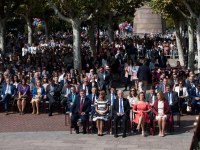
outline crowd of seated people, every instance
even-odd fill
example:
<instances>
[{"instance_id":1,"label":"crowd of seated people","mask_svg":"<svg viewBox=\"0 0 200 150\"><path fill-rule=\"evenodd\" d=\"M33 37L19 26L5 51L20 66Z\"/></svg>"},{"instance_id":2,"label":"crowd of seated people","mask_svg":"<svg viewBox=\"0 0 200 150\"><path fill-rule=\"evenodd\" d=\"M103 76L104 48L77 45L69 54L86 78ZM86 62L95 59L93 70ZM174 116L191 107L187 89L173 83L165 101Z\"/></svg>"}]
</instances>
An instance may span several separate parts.
<instances>
[{"instance_id":1,"label":"crowd of seated people","mask_svg":"<svg viewBox=\"0 0 200 150\"><path fill-rule=\"evenodd\" d=\"M181 67L179 61L174 69L167 64L167 58L160 49L157 49L156 45L148 47L148 60L140 59L137 56L137 46L139 39L133 38L134 43L132 45L129 39L119 39L116 45L109 45L106 41L102 44L97 58L94 58L89 52L82 50L82 67L83 71L80 72L73 68L72 49L64 46L38 46L38 50L34 54L27 52L21 56L16 54L10 57L2 57L0 61L0 88L1 90L0 111L5 111L7 116L11 110L10 103L16 102L20 116L28 112L26 110L27 105L31 104L32 108L31 112L38 115L42 112L40 106L42 102L47 102L49 111L48 115L51 117L56 110L56 104L60 104L59 108L64 107L66 112L70 113L71 119L71 125L79 134L79 125L83 125L83 133L86 133L87 120L92 115L97 127L99 136L103 136L103 122L113 119L114 125L114 136L118 138L118 124L123 119L123 137L126 137L128 121L135 123L138 131L142 130L142 136L145 136L145 124L149 124L153 127L154 120L158 120L159 130L159 135L164 136L165 125L170 114L177 112L184 113L191 108L193 114L199 113L200 109L200 75L195 75L193 71L190 71ZM116 92L115 84L125 83L125 91L129 90L128 97L120 90ZM142 54L146 55L145 48ZM151 88L147 87L151 84ZM140 44L144 46L145 43Z\"/></svg>"}]
</instances>

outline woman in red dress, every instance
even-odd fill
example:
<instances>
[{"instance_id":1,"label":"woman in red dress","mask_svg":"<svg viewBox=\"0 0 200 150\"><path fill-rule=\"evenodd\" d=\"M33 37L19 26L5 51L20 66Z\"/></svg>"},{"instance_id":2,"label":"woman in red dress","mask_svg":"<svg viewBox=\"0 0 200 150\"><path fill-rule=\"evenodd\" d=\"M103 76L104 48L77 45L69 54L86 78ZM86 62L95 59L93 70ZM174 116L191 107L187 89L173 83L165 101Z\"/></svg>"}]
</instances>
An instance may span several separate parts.
<instances>
[{"instance_id":1,"label":"woman in red dress","mask_svg":"<svg viewBox=\"0 0 200 150\"><path fill-rule=\"evenodd\" d=\"M147 113L150 112L151 108L151 106L146 102L145 101L145 97L143 92L140 92L138 96L139 100L134 106L133 104L133 111L135 114L135 119L134 117L133 122L137 123L138 124L137 129L139 132L141 126L142 132L142 136L145 136L144 131L144 129L145 123L149 123L150 121L150 120Z\"/></svg>"}]
</instances>

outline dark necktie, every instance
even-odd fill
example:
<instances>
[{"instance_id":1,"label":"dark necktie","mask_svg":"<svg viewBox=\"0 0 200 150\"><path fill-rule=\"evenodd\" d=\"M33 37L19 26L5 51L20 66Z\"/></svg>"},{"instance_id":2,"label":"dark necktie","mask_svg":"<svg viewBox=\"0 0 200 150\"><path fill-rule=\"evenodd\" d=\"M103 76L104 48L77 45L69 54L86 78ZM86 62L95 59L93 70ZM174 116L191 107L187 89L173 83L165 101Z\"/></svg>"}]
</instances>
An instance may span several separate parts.
<instances>
[{"instance_id":1,"label":"dark necktie","mask_svg":"<svg viewBox=\"0 0 200 150\"><path fill-rule=\"evenodd\" d=\"M95 95L94 93L92 100L92 104L94 104L95 100Z\"/></svg>"},{"instance_id":2,"label":"dark necktie","mask_svg":"<svg viewBox=\"0 0 200 150\"><path fill-rule=\"evenodd\" d=\"M81 99L80 104L80 114L82 111L83 103L83 99Z\"/></svg>"}]
</instances>

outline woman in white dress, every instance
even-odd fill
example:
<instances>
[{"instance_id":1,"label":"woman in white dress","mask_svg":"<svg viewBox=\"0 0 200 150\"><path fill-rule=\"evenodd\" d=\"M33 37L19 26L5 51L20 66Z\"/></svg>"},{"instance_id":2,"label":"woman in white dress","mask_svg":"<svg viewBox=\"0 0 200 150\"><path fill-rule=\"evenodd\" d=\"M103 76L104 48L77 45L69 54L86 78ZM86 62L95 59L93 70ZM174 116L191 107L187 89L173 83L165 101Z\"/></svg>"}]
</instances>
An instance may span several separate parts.
<instances>
[{"instance_id":1,"label":"woman in white dress","mask_svg":"<svg viewBox=\"0 0 200 150\"><path fill-rule=\"evenodd\" d=\"M154 112L156 116L156 120L158 121L159 131L159 136L163 137L165 134L164 135L166 121L167 117L167 116L170 112L169 109L170 111L169 107L168 100L165 99L163 94L162 92L158 92L157 95L157 100L154 102L153 111Z\"/></svg>"}]
</instances>

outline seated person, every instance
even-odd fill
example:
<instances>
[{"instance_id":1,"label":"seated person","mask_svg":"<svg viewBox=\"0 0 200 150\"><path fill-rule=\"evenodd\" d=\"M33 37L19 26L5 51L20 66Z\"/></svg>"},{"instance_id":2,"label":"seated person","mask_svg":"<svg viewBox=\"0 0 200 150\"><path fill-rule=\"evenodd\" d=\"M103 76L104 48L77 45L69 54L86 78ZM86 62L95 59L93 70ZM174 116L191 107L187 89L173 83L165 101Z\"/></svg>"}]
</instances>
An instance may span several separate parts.
<instances>
[{"instance_id":1,"label":"seated person","mask_svg":"<svg viewBox=\"0 0 200 150\"><path fill-rule=\"evenodd\" d=\"M96 121L96 125L98 130L98 136L102 136L103 134L103 121L107 121L108 119L109 103L107 99L106 101L105 92L106 91L100 91L100 93L99 97L95 102L95 112L96 112L94 116L93 121Z\"/></svg>"},{"instance_id":2,"label":"seated person","mask_svg":"<svg viewBox=\"0 0 200 150\"><path fill-rule=\"evenodd\" d=\"M167 116L170 112L168 101L168 100L165 99L163 94L162 92L158 92L157 95L157 99L154 104L153 109L152 111L154 112L156 116L156 120L158 121L159 131L159 136L163 136L162 137L165 135L164 130L165 132L165 127Z\"/></svg>"},{"instance_id":3,"label":"seated person","mask_svg":"<svg viewBox=\"0 0 200 150\"><path fill-rule=\"evenodd\" d=\"M66 82L62 88L61 93L60 100L61 98L61 103L65 108L65 109L67 113L70 109L70 107L68 105L68 95L71 93L72 89L72 87L70 90L70 86L68 82Z\"/></svg>"},{"instance_id":4,"label":"seated person","mask_svg":"<svg viewBox=\"0 0 200 150\"><path fill-rule=\"evenodd\" d=\"M60 104L59 98L60 92L60 85L58 83L54 83L56 82L52 79L50 79L49 82L49 84L46 89L46 96L49 102L49 116L52 116L53 111L54 107L53 109L54 106L53 106L56 101L59 101Z\"/></svg>"},{"instance_id":5,"label":"seated person","mask_svg":"<svg viewBox=\"0 0 200 150\"><path fill-rule=\"evenodd\" d=\"M68 108L70 111L71 107L75 101L76 97L78 96L76 92L76 88L74 86L70 88L70 93L68 95L67 102Z\"/></svg>"},{"instance_id":6,"label":"seated person","mask_svg":"<svg viewBox=\"0 0 200 150\"><path fill-rule=\"evenodd\" d=\"M193 108L195 113L199 113L200 109L200 83L198 83L198 85L197 83L195 88L194 86L191 90L191 92L192 106Z\"/></svg>"},{"instance_id":7,"label":"seated person","mask_svg":"<svg viewBox=\"0 0 200 150\"><path fill-rule=\"evenodd\" d=\"M122 119L123 127L123 133L122 137L124 138L126 137L127 123L129 117L130 111L130 106L129 101L125 98L123 96L123 92L124 91L120 90L118 92L118 97L114 100L113 105L112 112L113 110L114 120L114 137L117 138L118 136L118 124L121 119Z\"/></svg>"},{"instance_id":8,"label":"seated person","mask_svg":"<svg viewBox=\"0 0 200 150\"><path fill-rule=\"evenodd\" d=\"M18 97L17 104L19 111L20 115L23 115L24 113L24 111L27 101L30 97L30 86L26 84L26 80L24 77L21 81L21 84L18 85Z\"/></svg>"},{"instance_id":9,"label":"seated person","mask_svg":"<svg viewBox=\"0 0 200 150\"><path fill-rule=\"evenodd\" d=\"M87 96L91 101L91 114L93 115L95 113L95 109L94 105L97 99L98 99L98 95L97 90L94 86L92 89L92 93Z\"/></svg>"},{"instance_id":10,"label":"seated person","mask_svg":"<svg viewBox=\"0 0 200 150\"><path fill-rule=\"evenodd\" d=\"M76 97L76 98L71 108L71 115L70 113L71 119L71 123L72 127L74 127L76 131L77 134L79 134L79 128L77 124L78 123L79 125L79 123L83 125L83 134L86 134L86 122L89 118L89 114L91 107L91 101L85 96L85 92L84 90L80 90L80 96Z\"/></svg>"},{"instance_id":11,"label":"seated person","mask_svg":"<svg viewBox=\"0 0 200 150\"><path fill-rule=\"evenodd\" d=\"M175 87L175 91L178 93L178 98L179 98L181 113L183 110L186 110L186 108L184 109L184 102L186 102L186 99L188 96L187 88L185 87L184 86L183 81L179 81L179 82L178 86Z\"/></svg>"},{"instance_id":12,"label":"seated person","mask_svg":"<svg viewBox=\"0 0 200 150\"><path fill-rule=\"evenodd\" d=\"M42 87L41 82L42 81L38 80L37 79L36 84L33 88L32 95L32 99L31 101L33 110L32 114L36 114L39 115L39 104L41 100L42 100L45 95L45 90L43 86Z\"/></svg>"},{"instance_id":13,"label":"seated person","mask_svg":"<svg viewBox=\"0 0 200 150\"><path fill-rule=\"evenodd\" d=\"M170 85L167 85L166 88L166 93L164 93L164 96L166 100L167 98L170 108L170 110L173 114L175 112L179 112L179 104L178 93L174 91L172 91L172 89Z\"/></svg>"},{"instance_id":14,"label":"seated person","mask_svg":"<svg viewBox=\"0 0 200 150\"><path fill-rule=\"evenodd\" d=\"M142 136L145 136L144 129L146 121L148 123L150 123L150 121L149 117L147 113L151 111L151 107L145 100L145 96L143 92L140 92L138 96L139 99L137 103L135 104L134 104L132 109L135 114L136 112L135 117L133 120L133 122L137 123L138 124L137 129L139 131L141 127L142 129Z\"/></svg>"},{"instance_id":15,"label":"seated person","mask_svg":"<svg viewBox=\"0 0 200 150\"><path fill-rule=\"evenodd\" d=\"M6 113L6 115L8 115L8 111L9 111L8 105L12 97L13 99L16 94L16 89L14 85L10 83L10 78L6 78L6 82L2 85L2 89L1 93L2 101L1 99L0 103L4 103L4 109Z\"/></svg>"}]
</instances>

